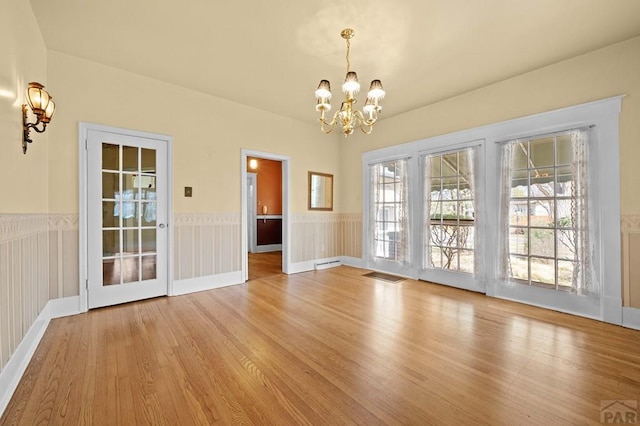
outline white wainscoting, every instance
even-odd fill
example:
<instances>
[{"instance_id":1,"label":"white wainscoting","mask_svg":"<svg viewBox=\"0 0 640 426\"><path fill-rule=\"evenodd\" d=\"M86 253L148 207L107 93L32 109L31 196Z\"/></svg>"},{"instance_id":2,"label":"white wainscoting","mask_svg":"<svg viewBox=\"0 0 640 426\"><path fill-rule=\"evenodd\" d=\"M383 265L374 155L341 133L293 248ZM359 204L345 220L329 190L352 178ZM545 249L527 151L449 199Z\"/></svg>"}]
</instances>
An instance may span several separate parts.
<instances>
[{"instance_id":1,"label":"white wainscoting","mask_svg":"<svg viewBox=\"0 0 640 426\"><path fill-rule=\"evenodd\" d=\"M79 296L73 296L73 297L51 300L47 302L26 332L23 337L12 356L0 373L0 416L4 412L44 334L51 319L72 315L80 313L80 307Z\"/></svg>"},{"instance_id":2,"label":"white wainscoting","mask_svg":"<svg viewBox=\"0 0 640 426\"><path fill-rule=\"evenodd\" d=\"M48 215L21 215L0 215L0 372L1 374L49 299L48 275L49 265Z\"/></svg>"},{"instance_id":3,"label":"white wainscoting","mask_svg":"<svg viewBox=\"0 0 640 426\"><path fill-rule=\"evenodd\" d=\"M198 277L174 281L173 286L173 291L171 295L175 296L187 294L195 292L204 291L227 286L244 283L242 276L242 271L236 271L232 272L224 273L208 276Z\"/></svg>"},{"instance_id":4,"label":"white wainscoting","mask_svg":"<svg viewBox=\"0 0 640 426\"><path fill-rule=\"evenodd\" d=\"M174 214L174 280L179 281L193 278L206 277L230 273L241 270L241 220L240 213L208 213L204 214Z\"/></svg>"},{"instance_id":5,"label":"white wainscoting","mask_svg":"<svg viewBox=\"0 0 640 426\"><path fill-rule=\"evenodd\" d=\"M52 299L75 296L79 295L79 267L78 262L79 258L78 253L79 233L79 216L76 214L52 214L48 216L49 240L49 252L50 256L49 269L49 298Z\"/></svg>"},{"instance_id":6,"label":"white wainscoting","mask_svg":"<svg viewBox=\"0 0 640 426\"><path fill-rule=\"evenodd\" d=\"M344 213L339 215L339 219L342 225L341 236L342 256L357 259L362 266L361 260L363 255L363 249L362 245L363 239L362 233L363 227L363 215L360 213ZM343 264L353 264L354 262L348 260L345 262L343 258Z\"/></svg>"},{"instance_id":7,"label":"white wainscoting","mask_svg":"<svg viewBox=\"0 0 640 426\"><path fill-rule=\"evenodd\" d=\"M624 306L640 308L640 263L636 261L640 258L640 215L621 215L622 265L623 297Z\"/></svg>"},{"instance_id":8,"label":"white wainscoting","mask_svg":"<svg viewBox=\"0 0 640 426\"><path fill-rule=\"evenodd\" d=\"M296 264L310 261L314 262L320 259L324 259L343 256L362 257L362 214L314 212L312 213L300 213L292 215L291 222L292 248L291 246L292 263Z\"/></svg>"}]
</instances>

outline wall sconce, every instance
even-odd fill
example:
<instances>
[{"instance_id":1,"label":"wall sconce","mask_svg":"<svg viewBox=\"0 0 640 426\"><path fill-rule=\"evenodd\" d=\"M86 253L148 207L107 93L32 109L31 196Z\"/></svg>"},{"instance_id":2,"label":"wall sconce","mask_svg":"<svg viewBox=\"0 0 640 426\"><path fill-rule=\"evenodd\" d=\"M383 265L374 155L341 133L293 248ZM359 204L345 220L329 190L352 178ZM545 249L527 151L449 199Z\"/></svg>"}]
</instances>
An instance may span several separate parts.
<instances>
[{"instance_id":1,"label":"wall sconce","mask_svg":"<svg viewBox=\"0 0 640 426\"><path fill-rule=\"evenodd\" d=\"M26 94L26 99L30 108L36 116L37 119L35 123L27 123L27 104L22 104L23 126L23 139L22 141L23 153L26 154L27 148L27 143L33 143L29 136L31 128L39 133L43 133L55 112L55 104L49 94L40 83L34 82L30 82ZM37 127L42 123L42 128Z\"/></svg>"}]
</instances>

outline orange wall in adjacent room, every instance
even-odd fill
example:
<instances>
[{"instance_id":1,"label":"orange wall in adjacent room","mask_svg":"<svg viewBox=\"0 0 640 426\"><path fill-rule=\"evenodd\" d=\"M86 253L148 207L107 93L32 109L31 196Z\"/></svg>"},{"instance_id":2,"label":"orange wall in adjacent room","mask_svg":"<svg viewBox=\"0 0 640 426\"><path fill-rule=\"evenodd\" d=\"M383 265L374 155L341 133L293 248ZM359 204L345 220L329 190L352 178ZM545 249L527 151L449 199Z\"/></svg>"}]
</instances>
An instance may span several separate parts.
<instances>
[{"instance_id":1,"label":"orange wall in adjacent room","mask_svg":"<svg viewBox=\"0 0 640 426\"><path fill-rule=\"evenodd\" d=\"M263 206L267 206L268 210L267 214L282 215L282 166L280 161L248 157L247 160L247 171L257 173L257 207L256 211L258 215L263 214ZM251 169L249 163L254 158L257 162L257 169Z\"/></svg>"}]
</instances>

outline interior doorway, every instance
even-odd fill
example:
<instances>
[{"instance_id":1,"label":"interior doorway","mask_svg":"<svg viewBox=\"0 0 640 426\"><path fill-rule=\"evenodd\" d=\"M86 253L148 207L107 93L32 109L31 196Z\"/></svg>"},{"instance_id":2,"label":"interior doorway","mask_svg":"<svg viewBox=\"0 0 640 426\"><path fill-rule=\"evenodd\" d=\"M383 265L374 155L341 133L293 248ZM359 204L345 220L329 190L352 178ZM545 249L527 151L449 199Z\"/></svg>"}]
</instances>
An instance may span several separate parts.
<instances>
[{"instance_id":1,"label":"interior doorway","mask_svg":"<svg viewBox=\"0 0 640 426\"><path fill-rule=\"evenodd\" d=\"M289 248L289 158L274 154L244 150L242 151L242 235L243 275L245 281L281 273L288 273L290 261Z\"/></svg>"},{"instance_id":2,"label":"interior doorway","mask_svg":"<svg viewBox=\"0 0 640 426\"><path fill-rule=\"evenodd\" d=\"M282 165L280 161L251 157L247 157L247 219L248 279L252 280L282 273L282 175L281 171Z\"/></svg>"}]
</instances>

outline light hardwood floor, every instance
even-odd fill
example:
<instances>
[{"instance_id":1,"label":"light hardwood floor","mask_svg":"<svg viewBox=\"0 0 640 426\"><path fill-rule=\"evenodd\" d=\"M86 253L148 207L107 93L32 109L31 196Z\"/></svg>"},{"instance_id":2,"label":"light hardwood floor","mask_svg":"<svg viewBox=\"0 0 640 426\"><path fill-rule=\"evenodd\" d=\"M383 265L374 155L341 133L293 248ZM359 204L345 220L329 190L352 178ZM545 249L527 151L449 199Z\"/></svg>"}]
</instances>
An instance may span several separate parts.
<instances>
[{"instance_id":1,"label":"light hardwood floor","mask_svg":"<svg viewBox=\"0 0 640 426\"><path fill-rule=\"evenodd\" d=\"M288 276L280 274L238 285L179 297L162 298L96 310L84 314L52 321L0 424L254 424L259 425L322 424L461 424L600 424L601 400L640 400L640 332L438 285L408 280L392 284L361 276L367 271L343 267Z\"/></svg>"},{"instance_id":2,"label":"light hardwood floor","mask_svg":"<svg viewBox=\"0 0 640 426\"><path fill-rule=\"evenodd\" d=\"M276 251L277 252L254 253L248 253L248 274L249 280L260 278L264 278L273 275L282 274L282 252Z\"/></svg>"}]
</instances>

